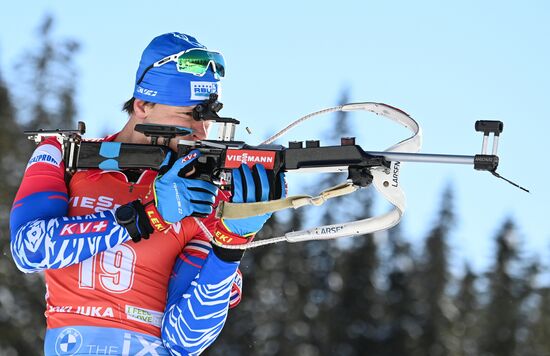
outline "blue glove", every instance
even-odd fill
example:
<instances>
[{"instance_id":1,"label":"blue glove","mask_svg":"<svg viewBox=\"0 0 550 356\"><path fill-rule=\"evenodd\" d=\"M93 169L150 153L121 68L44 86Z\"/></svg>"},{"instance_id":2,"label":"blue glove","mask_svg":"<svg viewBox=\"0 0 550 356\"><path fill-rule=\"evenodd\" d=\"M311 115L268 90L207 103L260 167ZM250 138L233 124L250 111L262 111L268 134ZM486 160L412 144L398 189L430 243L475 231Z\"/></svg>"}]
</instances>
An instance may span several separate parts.
<instances>
[{"instance_id":1,"label":"blue glove","mask_svg":"<svg viewBox=\"0 0 550 356\"><path fill-rule=\"evenodd\" d=\"M152 192L154 195L154 204L146 204L146 211L150 219L153 226L158 230L162 231L166 226L162 227L163 223L174 223L179 221L186 217L191 216L205 217L213 212L213 207L218 191L217 187L213 183L203 180L186 177L193 169L197 159L200 155L199 150L193 150L187 155L177 159L171 167L167 170L170 155L168 155L161 166L160 172L167 171L163 174L159 174L152 186ZM159 216L165 221L157 221Z\"/></svg>"},{"instance_id":2,"label":"blue glove","mask_svg":"<svg viewBox=\"0 0 550 356\"><path fill-rule=\"evenodd\" d=\"M286 197L286 187L284 173L280 173L276 178L272 170L268 171L260 164L254 165L252 171L246 164L242 164L239 168L232 170L232 203L248 203L278 199ZM222 219L223 226L230 232L237 235L245 237L249 237L253 235L261 229L267 220L271 217L272 213L267 213L263 215L240 219Z\"/></svg>"}]
</instances>

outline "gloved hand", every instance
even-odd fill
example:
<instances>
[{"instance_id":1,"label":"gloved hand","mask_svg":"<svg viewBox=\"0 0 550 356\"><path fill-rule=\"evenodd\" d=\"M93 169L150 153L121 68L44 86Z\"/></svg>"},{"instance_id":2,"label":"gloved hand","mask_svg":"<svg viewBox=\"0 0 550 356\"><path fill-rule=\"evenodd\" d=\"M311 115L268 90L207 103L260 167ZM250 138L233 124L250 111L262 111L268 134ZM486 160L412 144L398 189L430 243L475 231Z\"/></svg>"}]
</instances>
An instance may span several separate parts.
<instances>
[{"instance_id":1,"label":"gloved hand","mask_svg":"<svg viewBox=\"0 0 550 356\"><path fill-rule=\"evenodd\" d=\"M284 173L280 173L277 178L271 170L266 170L262 165L258 164L254 165L252 171L246 164L242 164L239 168L232 170L232 203L248 203L272 200L283 198L286 196L286 189ZM221 219L217 226L214 236L215 241L220 245L230 244L235 245L250 242L271 216L271 212L266 214L240 219Z\"/></svg>"},{"instance_id":2,"label":"gloved hand","mask_svg":"<svg viewBox=\"0 0 550 356\"><path fill-rule=\"evenodd\" d=\"M199 150L193 150L187 155L177 159L175 163L168 169L168 164L170 156L169 154L163 163L159 174L151 186L151 190L144 202L145 210L153 227L159 231L166 229L171 223L175 223L188 216L205 217L214 211L212 207L219 190L213 183L204 180L196 179L189 177L200 154Z\"/></svg>"}]
</instances>

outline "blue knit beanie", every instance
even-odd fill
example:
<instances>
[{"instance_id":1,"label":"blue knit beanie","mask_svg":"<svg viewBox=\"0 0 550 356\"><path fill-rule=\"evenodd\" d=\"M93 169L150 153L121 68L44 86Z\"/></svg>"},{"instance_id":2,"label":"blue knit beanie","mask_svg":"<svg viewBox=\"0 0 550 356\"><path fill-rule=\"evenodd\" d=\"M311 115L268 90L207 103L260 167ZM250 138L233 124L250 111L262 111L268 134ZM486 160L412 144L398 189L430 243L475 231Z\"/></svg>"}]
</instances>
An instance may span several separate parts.
<instances>
[{"instance_id":1,"label":"blue knit beanie","mask_svg":"<svg viewBox=\"0 0 550 356\"><path fill-rule=\"evenodd\" d=\"M173 32L161 35L153 39L143 52L136 75L134 97L145 101L174 106L194 106L209 98L210 93L221 94L221 87L219 82L211 68L201 77L186 73L182 73L177 71L175 62L170 62L158 67L151 68L143 75L144 71L154 63L166 57L191 48L206 48L193 37L182 33ZM144 76L139 84L138 81Z\"/></svg>"}]
</instances>

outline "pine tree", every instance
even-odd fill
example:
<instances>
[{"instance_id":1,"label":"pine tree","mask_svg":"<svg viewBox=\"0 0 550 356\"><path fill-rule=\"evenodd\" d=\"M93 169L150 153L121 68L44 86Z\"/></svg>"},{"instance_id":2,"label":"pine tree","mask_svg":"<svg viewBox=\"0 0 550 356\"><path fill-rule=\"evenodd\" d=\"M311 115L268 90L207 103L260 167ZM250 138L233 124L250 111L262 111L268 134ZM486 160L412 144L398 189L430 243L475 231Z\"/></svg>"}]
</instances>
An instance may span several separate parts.
<instances>
[{"instance_id":1,"label":"pine tree","mask_svg":"<svg viewBox=\"0 0 550 356\"><path fill-rule=\"evenodd\" d=\"M15 113L7 87L4 81L0 76L0 121L1 125L0 134L0 146L3 152L0 169L0 250L4 258L0 259L0 319L0 354L17 353L23 355L37 355L42 348L43 332L43 300L39 297L43 295L42 281L36 276L25 276L17 270L11 258L5 258L11 255L10 251L9 214L18 183L13 174L14 167L21 165L23 160L19 142L21 138L20 128L15 119Z\"/></svg>"},{"instance_id":2,"label":"pine tree","mask_svg":"<svg viewBox=\"0 0 550 356\"><path fill-rule=\"evenodd\" d=\"M449 346L450 314L454 308L446 292L450 278L448 263L448 253L447 238L454 222L452 189L448 187L444 192L440 210L436 221L426 241L424 263L419 282L420 289L418 291L421 297L423 316L422 334L418 351L422 354L431 356L446 355L450 352Z\"/></svg>"},{"instance_id":3,"label":"pine tree","mask_svg":"<svg viewBox=\"0 0 550 356\"><path fill-rule=\"evenodd\" d=\"M518 336L525 322L525 316L522 310L525 301L531 294L530 282L523 271L515 223L507 218L496 238L497 247L495 264L487 275L489 288L488 295L489 303L485 306L483 332L481 339L481 350L485 355L504 356L521 355L523 350L518 348Z\"/></svg>"},{"instance_id":4,"label":"pine tree","mask_svg":"<svg viewBox=\"0 0 550 356\"><path fill-rule=\"evenodd\" d=\"M12 175L13 166L18 163L19 157L17 150L18 145L15 144L14 139L20 136L20 128L15 119L15 113L9 93L5 83L0 72L0 123L1 127L0 134L0 148L3 153L0 165L0 204L1 202L0 221L4 222L8 221L10 206L5 203L12 201L17 182L13 179L9 179Z\"/></svg>"},{"instance_id":5,"label":"pine tree","mask_svg":"<svg viewBox=\"0 0 550 356\"><path fill-rule=\"evenodd\" d=\"M477 276L467 264L464 275L460 281L459 289L454 302L457 309L457 316L453 321L452 330L453 334L458 342L454 354L458 356L474 356L479 354L478 338L480 333L480 314L481 308L478 293L475 286Z\"/></svg>"},{"instance_id":6,"label":"pine tree","mask_svg":"<svg viewBox=\"0 0 550 356\"><path fill-rule=\"evenodd\" d=\"M304 310L308 316L308 323L311 329L310 344L310 352L322 354L331 354L335 345L342 342L333 340L337 336L334 329L335 322L332 318L336 315L345 319L349 312L340 301L339 295L342 291L338 284L343 283L343 278L341 271L337 271L336 261L343 256L340 245L343 241L316 241L305 243L306 259L310 272L310 289L307 295L307 302L304 306ZM325 225L352 220L351 214L357 211L350 197L340 197L326 202L323 206L309 209L307 216L318 225ZM328 129L324 136L330 144L336 144L342 137L350 135L351 129L349 123L349 112L337 112L334 122ZM346 178L346 174L326 174L309 188L318 193L322 190L342 183ZM340 105L348 102L348 91L344 89L339 100ZM319 220L314 218L320 216Z\"/></svg>"},{"instance_id":7,"label":"pine tree","mask_svg":"<svg viewBox=\"0 0 550 356\"><path fill-rule=\"evenodd\" d=\"M526 341L528 345L529 355L550 355L550 287L543 287L538 290L539 299L538 297L538 302L532 309L530 315L532 316L531 323L529 330L529 335Z\"/></svg>"},{"instance_id":8,"label":"pine tree","mask_svg":"<svg viewBox=\"0 0 550 356\"><path fill-rule=\"evenodd\" d=\"M384 293L384 323L387 334L380 355L390 356L397 355L412 355L418 347L419 339L422 331L419 318L417 280L419 266L413 253L411 245L402 237L401 225L397 225L388 231L388 245L389 252L384 261L384 275L388 285Z\"/></svg>"},{"instance_id":9,"label":"pine tree","mask_svg":"<svg viewBox=\"0 0 550 356\"><path fill-rule=\"evenodd\" d=\"M0 120L2 127L0 131L0 145L3 155L0 167L0 247L2 255L10 258L0 259L0 322L0 354L7 353L23 355L42 355L45 328L44 313L44 284L40 274L25 275L17 270L11 258L9 247L10 236L8 222L8 215L27 160L34 146L22 135L23 127L67 127L66 123L73 123L75 108L73 97L76 80L72 55L78 46L72 41L52 42L50 30L53 24L52 17L46 17L39 30L40 45L36 46L37 50L25 55L17 67L19 83L21 92L34 94L21 96L17 101L17 107L25 110L27 120L21 120L21 111L15 112L12 98L14 95L12 91L8 92L4 82L0 79ZM62 76L57 72L62 69Z\"/></svg>"},{"instance_id":10,"label":"pine tree","mask_svg":"<svg viewBox=\"0 0 550 356\"><path fill-rule=\"evenodd\" d=\"M332 242L330 252L335 266L328 272L326 287L331 293L331 297L325 307L328 318L327 322L329 326L330 344L329 354L348 355L359 355L367 351L376 355L385 332L382 328L382 320L384 315L382 297L378 289L377 282L379 274L379 266L378 245L373 234L367 234ZM333 203L332 205L340 204L349 207L346 215L336 215L326 214L324 222L338 222L362 219L372 216L372 188L358 192L347 198L343 198L341 203Z\"/></svg>"},{"instance_id":11,"label":"pine tree","mask_svg":"<svg viewBox=\"0 0 550 356\"><path fill-rule=\"evenodd\" d=\"M517 334L517 348L516 355L527 356L534 356L550 354L550 347L548 338L544 336L548 334L548 320L543 320L548 317L548 307L541 304L548 301L547 291L545 287L537 287L541 272L543 268L537 257L530 261L526 261L520 272L520 278L523 285L523 299L521 308L520 321Z\"/></svg>"},{"instance_id":12,"label":"pine tree","mask_svg":"<svg viewBox=\"0 0 550 356\"><path fill-rule=\"evenodd\" d=\"M308 242L304 243L287 243L281 247L285 256L284 261L285 280L282 292L285 296L286 310L282 317L284 331L283 337L280 341L280 354L316 354L317 346L314 340L316 330L312 322L318 319L320 312L314 300L316 296L312 292L312 284L311 275L315 266L311 265L308 255L309 245L315 242ZM303 228L305 216L305 210L297 210L292 212L289 222L289 228L293 230L299 230Z\"/></svg>"},{"instance_id":13,"label":"pine tree","mask_svg":"<svg viewBox=\"0 0 550 356\"><path fill-rule=\"evenodd\" d=\"M27 127L32 129L41 128L73 128L74 118L76 114L76 106L74 100L77 74L74 63L74 56L78 51L80 46L77 41L70 39L56 40L53 36L52 32L55 22L52 16L46 15L39 27L37 32L38 44L34 46L32 51L25 53L22 61L15 67L23 86L17 91L20 92L19 105L21 121L25 122ZM27 93L34 93L30 97Z\"/></svg>"},{"instance_id":14,"label":"pine tree","mask_svg":"<svg viewBox=\"0 0 550 356\"><path fill-rule=\"evenodd\" d=\"M305 254L305 245L301 243L281 243L265 247L270 250L260 258L260 278L256 279L255 292L255 307L252 319L256 327L253 333L256 342L254 349L256 355L291 354L298 354L300 349L309 346L311 329L309 328L307 308L308 302L308 293L310 289L309 268ZM279 224L277 231L279 235L289 231L289 229L297 230L301 228L303 221L303 211L294 211L287 224Z\"/></svg>"},{"instance_id":15,"label":"pine tree","mask_svg":"<svg viewBox=\"0 0 550 356\"><path fill-rule=\"evenodd\" d=\"M379 321L382 317L380 297L375 285L378 262L377 246L372 235L329 241L320 241L305 243L307 262L309 269L310 289L304 311L310 318L308 324L312 330L310 343L306 348L308 353L350 355L363 353L366 349L373 350L380 337ZM372 188L344 197L336 198L325 203L322 208L312 208L309 216L321 216L316 225L325 225L367 218L371 216L372 196ZM350 137L352 133L347 112L338 112L333 124L324 136L332 144L338 144L341 137ZM347 174L342 174L327 174L314 184L315 193L344 182ZM348 103L348 91L343 90L338 104Z\"/></svg>"},{"instance_id":16,"label":"pine tree","mask_svg":"<svg viewBox=\"0 0 550 356\"><path fill-rule=\"evenodd\" d=\"M331 354L348 355L360 355L366 352L374 354L378 354L386 334L382 324L384 316L383 300L377 286L379 270L378 246L373 234L354 237L359 240L351 249L340 252L336 259L336 270L329 275L329 284L336 293L336 302L330 306L330 314L331 337L333 345Z\"/></svg>"}]
</instances>

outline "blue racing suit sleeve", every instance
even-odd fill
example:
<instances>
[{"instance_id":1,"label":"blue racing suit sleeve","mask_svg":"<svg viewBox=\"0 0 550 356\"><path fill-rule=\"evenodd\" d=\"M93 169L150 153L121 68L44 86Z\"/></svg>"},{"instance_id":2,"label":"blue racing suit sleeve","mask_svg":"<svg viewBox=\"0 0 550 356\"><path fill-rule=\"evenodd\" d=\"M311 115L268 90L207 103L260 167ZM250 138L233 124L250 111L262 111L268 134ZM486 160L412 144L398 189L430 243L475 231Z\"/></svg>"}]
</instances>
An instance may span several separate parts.
<instances>
[{"instance_id":1,"label":"blue racing suit sleeve","mask_svg":"<svg viewBox=\"0 0 550 356\"><path fill-rule=\"evenodd\" d=\"M68 217L32 220L12 230L11 249L14 260L18 268L22 271L28 273L41 271L47 269L56 269L66 267L80 262L121 243L131 239L126 229L117 224L112 210L84 216Z\"/></svg>"},{"instance_id":2,"label":"blue racing suit sleeve","mask_svg":"<svg viewBox=\"0 0 550 356\"><path fill-rule=\"evenodd\" d=\"M226 262L221 260L211 251L209 242L192 240L186 247L176 262L169 285L167 305L162 324L162 338L165 346L173 355L198 355L214 342L220 333L225 323L229 307L234 297L235 282L240 289L240 274L238 270L239 262ZM210 249L206 257L187 252L193 248L193 243L203 249Z\"/></svg>"},{"instance_id":3,"label":"blue racing suit sleeve","mask_svg":"<svg viewBox=\"0 0 550 356\"><path fill-rule=\"evenodd\" d=\"M29 160L22 182L16 196L10 215L11 250L15 263L20 270L27 273L50 269L62 268L82 261L113 246L129 240L130 236L125 229L116 223L113 210L84 216L68 217L68 194L64 176L65 172L60 145L55 139L48 139L38 146Z\"/></svg>"}]
</instances>

